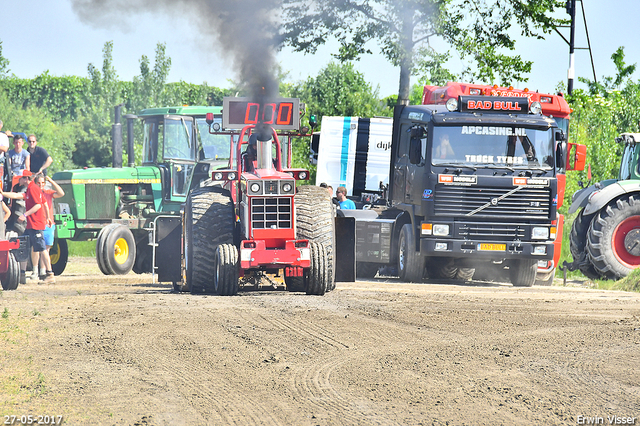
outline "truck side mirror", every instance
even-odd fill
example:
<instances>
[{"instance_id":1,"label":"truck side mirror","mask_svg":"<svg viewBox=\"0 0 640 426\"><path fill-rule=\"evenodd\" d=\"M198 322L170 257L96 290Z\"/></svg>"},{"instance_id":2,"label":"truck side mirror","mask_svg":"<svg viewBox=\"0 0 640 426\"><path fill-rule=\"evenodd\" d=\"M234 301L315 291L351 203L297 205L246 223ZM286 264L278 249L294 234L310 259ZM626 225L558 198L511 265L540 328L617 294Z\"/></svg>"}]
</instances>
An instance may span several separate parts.
<instances>
[{"instance_id":1,"label":"truck side mirror","mask_svg":"<svg viewBox=\"0 0 640 426\"><path fill-rule=\"evenodd\" d=\"M586 164L586 156L587 150L586 145L573 143L567 143L567 152L566 169L567 171L576 170L580 171L583 170Z\"/></svg>"},{"instance_id":2,"label":"truck side mirror","mask_svg":"<svg viewBox=\"0 0 640 426\"><path fill-rule=\"evenodd\" d=\"M416 137L412 136L410 140L409 153L409 159L411 164L419 164L422 160L421 156L422 150L422 137Z\"/></svg>"}]
</instances>

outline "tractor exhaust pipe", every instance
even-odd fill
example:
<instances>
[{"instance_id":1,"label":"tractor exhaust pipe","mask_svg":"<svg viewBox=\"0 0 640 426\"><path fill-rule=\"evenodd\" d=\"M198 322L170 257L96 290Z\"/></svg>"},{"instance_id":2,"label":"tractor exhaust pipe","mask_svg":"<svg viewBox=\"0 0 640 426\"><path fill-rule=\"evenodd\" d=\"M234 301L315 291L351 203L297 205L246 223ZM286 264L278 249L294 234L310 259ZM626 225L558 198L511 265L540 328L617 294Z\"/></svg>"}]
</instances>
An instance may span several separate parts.
<instances>
[{"instance_id":1,"label":"tractor exhaust pipe","mask_svg":"<svg viewBox=\"0 0 640 426\"><path fill-rule=\"evenodd\" d=\"M269 126L260 126L256 127L256 132L258 141L257 146L257 168L270 170L273 169L272 139L271 132L272 130Z\"/></svg>"},{"instance_id":2,"label":"tractor exhaust pipe","mask_svg":"<svg viewBox=\"0 0 640 426\"><path fill-rule=\"evenodd\" d=\"M127 114L123 117L127 120L127 149L128 163L128 167L135 167L134 137L134 120L138 118L135 114Z\"/></svg>"},{"instance_id":3,"label":"tractor exhaust pipe","mask_svg":"<svg viewBox=\"0 0 640 426\"><path fill-rule=\"evenodd\" d=\"M120 104L115 107L115 112L114 123L112 127L112 168L122 168L122 126L120 121L121 119L121 109L124 104Z\"/></svg>"}]
</instances>

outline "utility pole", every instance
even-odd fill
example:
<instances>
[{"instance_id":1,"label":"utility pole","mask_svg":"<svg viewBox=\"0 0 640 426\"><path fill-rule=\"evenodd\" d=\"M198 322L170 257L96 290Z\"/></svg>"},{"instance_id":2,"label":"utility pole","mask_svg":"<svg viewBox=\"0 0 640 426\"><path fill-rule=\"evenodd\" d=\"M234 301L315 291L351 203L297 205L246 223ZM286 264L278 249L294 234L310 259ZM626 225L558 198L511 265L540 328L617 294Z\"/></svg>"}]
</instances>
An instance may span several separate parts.
<instances>
[{"instance_id":1,"label":"utility pole","mask_svg":"<svg viewBox=\"0 0 640 426\"><path fill-rule=\"evenodd\" d=\"M573 83L575 75L575 59L574 55L575 37L575 18L576 0L568 0L566 4L567 13L571 16L570 35L570 40L569 44L570 50L570 57L568 73L568 84L567 89L568 95L571 95L573 87Z\"/></svg>"}]
</instances>

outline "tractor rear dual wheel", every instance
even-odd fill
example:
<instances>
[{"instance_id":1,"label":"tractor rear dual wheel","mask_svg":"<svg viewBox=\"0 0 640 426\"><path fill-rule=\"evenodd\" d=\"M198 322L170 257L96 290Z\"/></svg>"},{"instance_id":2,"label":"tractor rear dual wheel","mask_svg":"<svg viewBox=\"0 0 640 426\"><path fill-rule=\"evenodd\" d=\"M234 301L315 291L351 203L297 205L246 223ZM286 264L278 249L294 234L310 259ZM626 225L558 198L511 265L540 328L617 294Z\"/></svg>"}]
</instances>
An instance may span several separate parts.
<instances>
[{"instance_id":1,"label":"tractor rear dual wheel","mask_svg":"<svg viewBox=\"0 0 640 426\"><path fill-rule=\"evenodd\" d=\"M627 195L613 201L597 213L591 223L588 234L587 249L591 263L599 274L606 279L617 280L630 274L635 268L640 267L640 197L636 195Z\"/></svg>"},{"instance_id":2,"label":"tractor rear dual wheel","mask_svg":"<svg viewBox=\"0 0 640 426\"><path fill-rule=\"evenodd\" d=\"M599 273L591 262L587 250L587 238L591 222L594 216L593 214L584 216L584 210L581 210L574 220L571 230L570 237L570 251L574 262L578 261L578 267L582 274L592 280L599 279L601 278Z\"/></svg>"},{"instance_id":3,"label":"tractor rear dual wheel","mask_svg":"<svg viewBox=\"0 0 640 426\"><path fill-rule=\"evenodd\" d=\"M455 262L454 259L446 258L433 258L428 263L427 270L432 278L437 278L452 279L464 281L471 281L475 273L475 268L461 267L455 266Z\"/></svg>"},{"instance_id":4,"label":"tractor rear dual wheel","mask_svg":"<svg viewBox=\"0 0 640 426\"><path fill-rule=\"evenodd\" d=\"M235 219L234 206L228 191L218 187L204 187L193 190L189 195L185 206L185 228L184 243L186 282L185 290L189 290L192 294L217 293L214 278L219 273L215 262L218 255L217 249L221 245L233 245L234 239ZM225 265L221 270L224 274L228 273ZM237 269L237 250L236 248L235 263ZM227 291L233 292L233 288ZM225 262L229 260L226 256Z\"/></svg>"},{"instance_id":5,"label":"tractor rear dual wheel","mask_svg":"<svg viewBox=\"0 0 640 426\"><path fill-rule=\"evenodd\" d=\"M294 198L297 239L307 239L311 241L323 244L326 250L327 256L328 278L329 279L326 291L332 291L335 287L335 260L334 256L335 246L335 228L334 211L330 195L326 189L312 185L302 185L297 188L297 192ZM288 281L292 283L292 287L297 289L304 288L303 279L299 277L291 277Z\"/></svg>"}]
</instances>

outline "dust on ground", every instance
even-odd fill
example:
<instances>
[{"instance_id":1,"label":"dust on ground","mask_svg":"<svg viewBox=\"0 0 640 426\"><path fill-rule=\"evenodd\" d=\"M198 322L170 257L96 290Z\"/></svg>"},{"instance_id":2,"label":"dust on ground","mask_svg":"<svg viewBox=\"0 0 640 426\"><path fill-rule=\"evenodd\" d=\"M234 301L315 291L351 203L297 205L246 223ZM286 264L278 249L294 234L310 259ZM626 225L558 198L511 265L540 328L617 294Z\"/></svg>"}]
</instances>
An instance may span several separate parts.
<instances>
[{"instance_id":1,"label":"dust on ground","mask_svg":"<svg viewBox=\"0 0 640 426\"><path fill-rule=\"evenodd\" d=\"M474 425L575 425L587 418L634 417L640 422L640 294L562 286L523 288L487 283L458 284L448 283L407 284L392 279L338 283L336 290L321 297L283 291L247 291L235 297L196 296L171 292L171 285L152 284L152 275L102 276L92 259L74 258L54 285L28 284L0 296L0 415L5 416L62 416L68 425Z\"/></svg>"}]
</instances>

